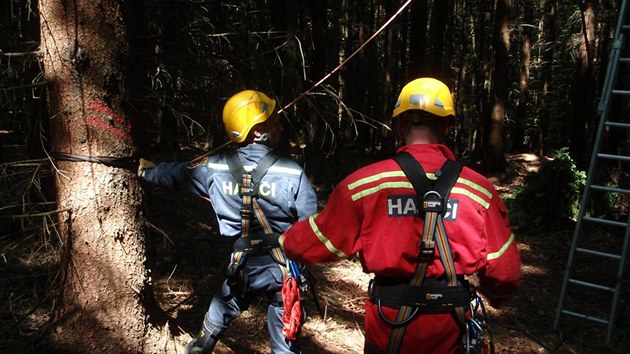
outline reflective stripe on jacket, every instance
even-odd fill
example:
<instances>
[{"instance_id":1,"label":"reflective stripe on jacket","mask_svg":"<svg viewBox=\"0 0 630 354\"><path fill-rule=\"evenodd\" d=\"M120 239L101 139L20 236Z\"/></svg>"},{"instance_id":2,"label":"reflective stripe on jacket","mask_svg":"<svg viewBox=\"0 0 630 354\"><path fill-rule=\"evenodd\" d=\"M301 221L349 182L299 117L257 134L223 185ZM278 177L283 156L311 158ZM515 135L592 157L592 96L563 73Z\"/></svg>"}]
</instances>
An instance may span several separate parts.
<instances>
[{"instance_id":1,"label":"reflective stripe on jacket","mask_svg":"<svg viewBox=\"0 0 630 354\"><path fill-rule=\"evenodd\" d=\"M416 268L420 241L424 222L418 217L418 207L413 187L394 160L388 159L370 165L358 170L347 177L335 188L322 212L294 225L284 233L281 239L286 255L293 260L307 264L333 261L357 254L365 272L379 276L410 278ZM448 209L444 222L457 273L468 275L477 273L484 291L493 305L497 305L506 297L512 294L521 284L520 258L509 222L506 207L490 181L465 166L449 196ZM429 346L430 341L423 333L429 333L422 323L444 323L450 326L432 331L457 339L458 328L450 315L420 315L421 320L414 320L407 330L403 342L403 352L432 352L443 349L448 352L458 344L447 341L441 349ZM454 159L452 152L445 145L419 144L401 147L419 161L431 179L447 158ZM368 300L366 311L366 342L379 345L386 344L389 334L388 326L381 320L374 306ZM426 277L435 278L445 274L437 250L434 260L428 267ZM396 316L395 309L385 309L390 318Z\"/></svg>"},{"instance_id":2,"label":"reflective stripe on jacket","mask_svg":"<svg viewBox=\"0 0 630 354\"><path fill-rule=\"evenodd\" d=\"M381 276L394 277L409 277L415 269L419 241L422 233L423 221L417 217L417 210L413 187L395 162L389 159L365 167L351 174L334 189L323 212L296 224L285 233L283 242L287 254L307 263L333 261L358 253L365 271ZM484 278L497 278L493 283L510 283L515 288L520 282L520 259L506 213L506 207L490 181L465 166L449 196L448 211L445 217L445 225L456 265L457 274L471 274L484 270ZM435 178L433 174L447 158L454 158L451 151L443 145L422 145L408 146L401 148L417 158L431 178ZM445 273L440 261L430 264L426 277L437 277ZM440 259L437 253L435 259Z\"/></svg>"},{"instance_id":3,"label":"reflective stripe on jacket","mask_svg":"<svg viewBox=\"0 0 630 354\"><path fill-rule=\"evenodd\" d=\"M242 205L242 200L238 193L238 184L231 175L226 160L226 153L210 156L204 163L190 168L186 162L168 163L160 163L154 168L145 170L144 179L149 182L180 190L184 190L200 196L207 197L211 200L219 224L221 236L237 237L241 235L241 220L240 209ZM280 233L298 219L303 219L316 212L317 204L316 195L301 167L295 162L285 158L281 158L270 168L260 183L258 201L273 230ZM271 150L268 146L257 144L250 144L238 149L238 155L243 164L246 171L251 171L257 164L260 159ZM257 222L253 222L251 233L257 232L260 228Z\"/></svg>"}]
</instances>

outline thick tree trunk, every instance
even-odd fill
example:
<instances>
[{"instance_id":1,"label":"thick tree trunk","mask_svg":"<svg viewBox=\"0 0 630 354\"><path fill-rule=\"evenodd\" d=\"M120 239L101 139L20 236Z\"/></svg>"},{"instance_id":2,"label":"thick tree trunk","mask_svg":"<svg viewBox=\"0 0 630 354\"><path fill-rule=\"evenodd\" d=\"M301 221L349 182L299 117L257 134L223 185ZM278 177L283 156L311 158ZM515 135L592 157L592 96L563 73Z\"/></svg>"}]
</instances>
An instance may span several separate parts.
<instances>
[{"instance_id":1,"label":"thick tree trunk","mask_svg":"<svg viewBox=\"0 0 630 354\"><path fill-rule=\"evenodd\" d=\"M166 351L168 337L158 349L156 330L149 322L145 302L151 299L144 238L142 236L141 189L132 170L110 167L99 163L59 160L55 163L59 209L66 210L59 219L65 248L62 290L54 325L49 337L51 345L58 350L70 352L135 353L157 353ZM121 103L125 90L123 67L127 58L127 47L119 0L77 0L72 2L41 0L39 4L41 16L41 47L48 89L52 152L88 157L108 157L121 158L134 156L135 149Z\"/></svg>"},{"instance_id":2,"label":"thick tree trunk","mask_svg":"<svg viewBox=\"0 0 630 354\"><path fill-rule=\"evenodd\" d=\"M578 168L583 169L587 167L591 151L587 151L587 147L590 146L588 131L594 120L595 113L594 98L594 89L595 83L592 60L592 52L591 46L594 40L595 30L595 17L592 2L586 2L581 10L582 20L583 24L582 29L580 45L576 65L576 75L573 101L573 120L571 128L571 136L570 149L572 157L576 162Z\"/></svg>"}]
</instances>

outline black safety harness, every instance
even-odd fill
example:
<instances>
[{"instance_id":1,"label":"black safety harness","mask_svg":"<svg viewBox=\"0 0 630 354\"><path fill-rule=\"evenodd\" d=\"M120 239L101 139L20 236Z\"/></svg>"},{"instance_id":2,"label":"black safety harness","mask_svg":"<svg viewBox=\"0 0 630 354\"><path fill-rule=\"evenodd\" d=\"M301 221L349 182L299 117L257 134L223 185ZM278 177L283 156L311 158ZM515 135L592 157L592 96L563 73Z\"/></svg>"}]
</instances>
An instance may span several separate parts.
<instances>
[{"instance_id":1,"label":"black safety harness","mask_svg":"<svg viewBox=\"0 0 630 354\"><path fill-rule=\"evenodd\" d=\"M239 193L242 199L242 205L240 210L241 218L241 235L234 244L230 262L227 273L229 284L235 292L240 290L242 296L248 288L247 279L242 269L248 257L267 254L271 254L274 260L282 266L286 265L286 259L280 247L278 240L279 235L273 231L258 202L260 182L271 166L278 160L279 156L271 152L267 153L250 173L246 171L236 152L227 154L227 162L231 174L236 182L240 184ZM255 217L262 229L260 232L251 233L251 224ZM285 267L281 267L285 273Z\"/></svg>"},{"instance_id":2,"label":"black safety harness","mask_svg":"<svg viewBox=\"0 0 630 354\"><path fill-rule=\"evenodd\" d=\"M420 214L424 219L424 228L415 271L411 279L405 278L376 277L370 284L369 294L371 301L377 305L381 318L393 328L388 342L387 353L394 354L399 352L407 324L419 314L451 313L462 330L464 337L469 333L466 312L471 306L471 301L478 299L474 290L462 275L457 275L443 222L443 218L447 210L448 197L463 167L461 163L448 159L441 168L435 172L437 179L434 183L427 177L421 165L408 153L402 152L394 156L394 160L398 163L416 191ZM441 262L445 270L445 279L424 278L429 265L434 260L436 244L438 249ZM383 314L382 306L400 309L395 320L389 319ZM470 338L463 338L464 347L466 342L470 342ZM469 347L461 352L472 353ZM485 325L485 322L478 321L474 324Z\"/></svg>"}]
</instances>

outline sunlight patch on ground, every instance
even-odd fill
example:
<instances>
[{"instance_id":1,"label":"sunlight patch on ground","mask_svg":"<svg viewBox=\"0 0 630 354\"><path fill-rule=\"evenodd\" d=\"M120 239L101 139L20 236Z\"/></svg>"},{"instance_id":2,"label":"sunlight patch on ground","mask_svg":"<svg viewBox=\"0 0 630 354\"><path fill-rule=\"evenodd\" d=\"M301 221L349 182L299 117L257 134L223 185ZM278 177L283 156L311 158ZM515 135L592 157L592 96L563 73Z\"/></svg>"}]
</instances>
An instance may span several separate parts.
<instances>
[{"instance_id":1,"label":"sunlight patch on ground","mask_svg":"<svg viewBox=\"0 0 630 354\"><path fill-rule=\"evenodd\" d=\"M538 275L542 276L547 275L548 271L549 270L545 267L538 265L529 265L523 264L521 267L522 274L525 275Z\"/></svg>"},{"instance_id":2,"label":"sunlight patch on ground","mask_svg":"<svg viewBox=\"0 0 630 354\"><path fill-rule=\"evenodd\" d=\"M325 271L329 277L329 281L337 281L342 280L346 282L351 283L364 290L367 291L367 287L372 275L364 273L359 262L357 261L343 260L338 262L325 265Z\"/></svg>"},{"instance_id":3,"label":"sunlight patch on ground","mask_svg":"<svg viewBox=\"0 0 630 354\"><path fill-rule=\"evenodd\" d=\"M341 323L332 319L323 320L318 317L308 319L303 328L303 336L310 337L322 348L333 353L342 353L346 354L353 353L362 353L363 349L364 337L362 331L362 323L355 322L353 327L348 323Z\"/></svg>"}]
</instances>

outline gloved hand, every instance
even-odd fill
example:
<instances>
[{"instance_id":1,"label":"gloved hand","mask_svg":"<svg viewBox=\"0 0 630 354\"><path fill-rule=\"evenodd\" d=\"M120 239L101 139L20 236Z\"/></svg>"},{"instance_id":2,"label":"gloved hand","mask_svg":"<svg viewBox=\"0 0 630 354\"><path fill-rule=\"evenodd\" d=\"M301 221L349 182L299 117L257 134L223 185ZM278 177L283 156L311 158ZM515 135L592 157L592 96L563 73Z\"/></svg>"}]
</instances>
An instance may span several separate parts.
<instances>
[{"instance_id":1,"label":"gloved hand","mask_svg":"<svg viewBox=\"0 0 630 354\"><path fill-rule=\"evenodd\" d=\"M144 177L144 170L152 168L156 166L157 165L153 162L152 161L141 158L140 157L138 167L138 171L137 173L139 177Z\"/></svg>"}]
</instances>

